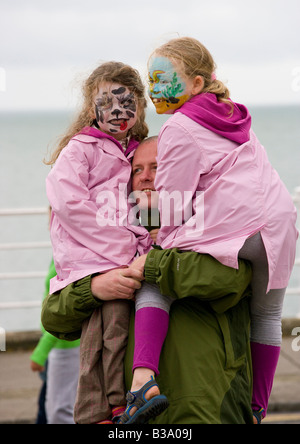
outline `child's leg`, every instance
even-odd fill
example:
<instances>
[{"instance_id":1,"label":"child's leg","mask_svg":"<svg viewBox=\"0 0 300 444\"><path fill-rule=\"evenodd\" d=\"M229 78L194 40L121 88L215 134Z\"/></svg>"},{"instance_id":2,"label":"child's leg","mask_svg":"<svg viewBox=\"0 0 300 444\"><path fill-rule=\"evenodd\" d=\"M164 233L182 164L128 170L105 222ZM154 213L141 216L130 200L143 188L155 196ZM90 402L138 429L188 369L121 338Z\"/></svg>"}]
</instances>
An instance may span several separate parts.
<instances>
[{"instance_id":1,"label":"child's leg","mask_svg":"<svg viewBox=\"0 0 300 444\"><path fill-rule=\"evenodd\" d=\"M269 279L268 270L268 262L265 248L260 233L247 240L239 254L239 258L251 261L253 270L252 288L253 292L251 303L251 341L253 372L253 394L252 407L254 411L264 409L263 417L265 416L273 384L274 377L278 362L282 339L281 318L285 289L279 290L272 290L266 294Z\"/></svg>"},{"instance_id":2,"label":"child's leg","mask_svg":"<svg viewBox=\"0 0 300 444\"><path fill-rule=\"evenodd\" d=\"M80 367L79 382L77 392L77 397L74 412L74 418L76 423L81 424L95 424L110 417L111 413L111 408L109 404L105 393L102 363L103 338L102 333L102 307L93 311L92 317L83 322L80 346Z\"/></svg>"},{"instance_id":3,"label":"child's leg","mask_svg":"<svg viewBox=\"0 0 300 444\"><path fill-rule=\"evenodd\" d=\"M174 299L162 296L159 291L158 286L144 282L141 289L136 294L135 338L135 346L133 364L133 378L130 397L128 399L127 409L120 422L125 424L130 423L146 423L149 419L158 415L167 408L168 404L167 398L160 394L159 388L154 379L159 372L158 368L161 350L168 331L169 319L169 309Z\"/></svg>"},{"instance_id":4,"label":"child's leg","mask_svg":"<svg viewBox=\"0 0 300 444\"><path fill-rule=\"evenodd\" d=\"M155 285L144 282L141 289L136 294L136 306L135 329L135 347L133 365L133 370L141 368L148 368L153 374L159 375L159 360L162 347L168 331L169 319L169 312L173 299L168 297L162 296L157 285Z\"/></svg>"},{"instance_id":5,"label":"child's leg","mask_svg":"<svg viewBox=\"0 0 300 444\"><path fill-rule=\"evenodd\" d=\"M281 290L272 290L264 296L263 300L254 296L251 302L251 320L252 324L251 331L251 344L253 367L253 392L252 407L255 412L264 409L263 418L266 414L271 393L275 374L281 350L282 336L282 325L281 320L283 303L286 289Z\"/></svg>"},{"instance_id":6,"label":"child's leg","mask_svg":"<svg viewBox=\"0 0 300 444\"><path fill-rule=\"evenodd\" d=\"M105 389L106 396L112 409L113 416L119 416L121 409L116 407L126 406L126 394L124 382L124 360L128 338L130 314L130 306L128 301L116 300L114 301L107 301L103 304L102 311L103 339L102 361ZM118 409L118 414L113 413Z\"/></svg>"}]
</instances>

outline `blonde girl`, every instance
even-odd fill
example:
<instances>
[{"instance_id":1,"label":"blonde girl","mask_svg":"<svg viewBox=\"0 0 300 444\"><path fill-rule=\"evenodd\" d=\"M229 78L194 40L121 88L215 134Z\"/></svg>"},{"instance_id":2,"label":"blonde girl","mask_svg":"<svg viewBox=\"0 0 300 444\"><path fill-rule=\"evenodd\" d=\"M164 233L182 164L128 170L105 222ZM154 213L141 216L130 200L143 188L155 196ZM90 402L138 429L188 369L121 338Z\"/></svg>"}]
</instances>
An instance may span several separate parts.
<instances>
[{"instance_id":1,"label":"blonde girl","mask_svg":"<svg viewBox=\"0 0 300 444\"><path fill-rule=\"evenodd\" d=\"M296 211L289 193L268 160L267 155L251 128L251 116L245 106L231 101L228 89L215 75L216 65L209 51L196 39L185 37L172 40L156 49L149 59L149 94L158 114L173 114L161 129L158 142L157 170L155 188L160 194L161 227L156 241L163 249L176 248L210 255L226 266L238 269L238 258L249 260L252 264L253 271L251 307L251 340L254 383L252 405L255 422L260 422L266 413L281 346L281 316L284 297L294 263L298 233L296 229ZM137 300L138 307L142 307L140 317L143 321L137 327L137 336L143 337L148 349L141 344L134 357L140 368L157 369L159 354L168 328L167 305L159 311L156 304L155 321L161 330L160 340L155 335L155 348L151 342L151 327L146 321L154 308L148 307L145 301ZM136 367L133 386L137 391L141 371ZM181 196L174 206L170 206L170 197L175 194ZM149 356L154 356L153 348L157 350L155 363L149 366ZM135 266L142 269L146 258L140 258ZM192 210L187 220L187 208ZM153 376L148 370L148 378Z\"/></svg>"}]
</instances>

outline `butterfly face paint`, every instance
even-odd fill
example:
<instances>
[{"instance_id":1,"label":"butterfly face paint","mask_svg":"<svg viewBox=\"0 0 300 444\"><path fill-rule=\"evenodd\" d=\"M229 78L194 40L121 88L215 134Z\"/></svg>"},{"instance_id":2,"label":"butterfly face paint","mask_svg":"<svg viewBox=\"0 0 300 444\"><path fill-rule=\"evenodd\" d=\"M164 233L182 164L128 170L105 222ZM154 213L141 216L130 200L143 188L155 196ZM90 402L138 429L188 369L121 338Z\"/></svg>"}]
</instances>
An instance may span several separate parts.
<instances>
[{"instance_id":1,"label":"butterfly face paint","mask_svg":"<svg viewBox=\"0 0 300 444\"><path fill-rule=\"evenodd\" d=\"M164 57L157 57L153 56L150 60L149 65L149 95L155 107L158 114L172 114L175 110L179 108L190 98L190 94L188 93L186 84L178 73L175 67L169 59Z\"/></svg>"},{"instance_id":2,"label":"butterfly face paint","mask_svg":"<svg viewBox=\"0 0 300 444\"><path fill-rule=\"evenodd\" d=\"M100 86L99 91L95 99L95 107L96 119L100 130L114 137L115 139L120 140L126 137L129 130L134 126L137 121L138 116L137 103L135 96L127 87L113 83L105 83Z\"/></svg>"}]
</instances>

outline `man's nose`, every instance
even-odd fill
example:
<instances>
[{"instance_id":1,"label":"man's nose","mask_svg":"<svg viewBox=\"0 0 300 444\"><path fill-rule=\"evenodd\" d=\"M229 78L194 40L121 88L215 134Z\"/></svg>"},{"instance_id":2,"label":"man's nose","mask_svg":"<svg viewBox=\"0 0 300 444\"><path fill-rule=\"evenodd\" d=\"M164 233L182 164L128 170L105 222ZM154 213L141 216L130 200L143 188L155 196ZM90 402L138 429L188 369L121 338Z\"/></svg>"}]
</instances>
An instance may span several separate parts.
<instances>
[{"instance_id":1,"label":"man's nose","mask_svg":"<svg viewBox=\"0 0 300 444\"><path fill-rule=\"evenodd\" d=\"M145 181L152 182L154 181L154 175L149 168L145 168L142 172L140 176L140 181L143 182L147 182Z\"/></svg>"}]
</instances>

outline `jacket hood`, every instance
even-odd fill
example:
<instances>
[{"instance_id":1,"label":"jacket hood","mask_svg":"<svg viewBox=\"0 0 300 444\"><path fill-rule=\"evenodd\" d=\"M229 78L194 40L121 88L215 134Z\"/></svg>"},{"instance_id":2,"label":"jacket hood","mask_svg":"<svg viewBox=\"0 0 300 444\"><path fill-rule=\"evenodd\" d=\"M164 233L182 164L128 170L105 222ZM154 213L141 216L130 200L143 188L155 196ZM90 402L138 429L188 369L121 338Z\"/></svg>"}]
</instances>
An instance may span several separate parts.
<instances>
[{"instance_id":1,"label":"jacket hood","mask_svg":"<svg viewBox=\"0 0 300 444\"><path fill-rule=\"evenodd\" d=\"M230 111L229 106L225 103L218 101L216 95L211 93L206 93L195 96L183 104L182 107L175 111L184 114L204 127L228 139L241 144L245 143L250 140L251 117L249 111L244 105L232 102L234 107L232 116L229 112Z\"/></svg>"}]
</instances>

